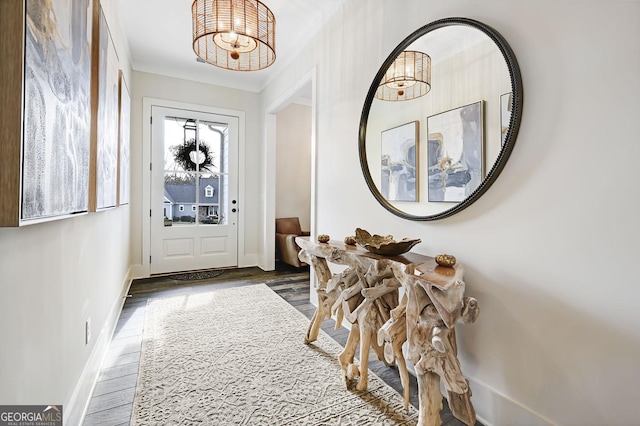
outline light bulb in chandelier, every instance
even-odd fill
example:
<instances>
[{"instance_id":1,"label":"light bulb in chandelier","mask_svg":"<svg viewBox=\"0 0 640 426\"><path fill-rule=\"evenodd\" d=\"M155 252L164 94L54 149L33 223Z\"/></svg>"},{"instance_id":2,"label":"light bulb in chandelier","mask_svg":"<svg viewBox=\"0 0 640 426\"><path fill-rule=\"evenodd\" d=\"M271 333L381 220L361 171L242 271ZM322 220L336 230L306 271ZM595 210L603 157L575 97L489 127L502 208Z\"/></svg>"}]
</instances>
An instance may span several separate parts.
<instances>
[{"instance_id":1,"label":"light bulb in chandelier","mask_svg":"<svg viewBox=\"0 0 640 426\"><path fill-rule=\"evenodd\" d=\"M235 60L239 59L241 53L247 53L253 51L258 46L255 40L246 36L238 34L233 31L229 32L219 33L214 36L214 42L220 47L230 52L230 56Z\"/></svg>"},{"instance_id":2,"label":"light bulb in chandelier","mask_svg":"<svg viewBox=\"0 0 640 426\"><path fill-rule=\"evenodd\" d=\"M400 76L396 78L400 79L398 80L394 80L386 83L387 86L392 89L404 89L412 86L418 83L414 80L405 80L406 76Z\"/></svg>"}]
</instances>

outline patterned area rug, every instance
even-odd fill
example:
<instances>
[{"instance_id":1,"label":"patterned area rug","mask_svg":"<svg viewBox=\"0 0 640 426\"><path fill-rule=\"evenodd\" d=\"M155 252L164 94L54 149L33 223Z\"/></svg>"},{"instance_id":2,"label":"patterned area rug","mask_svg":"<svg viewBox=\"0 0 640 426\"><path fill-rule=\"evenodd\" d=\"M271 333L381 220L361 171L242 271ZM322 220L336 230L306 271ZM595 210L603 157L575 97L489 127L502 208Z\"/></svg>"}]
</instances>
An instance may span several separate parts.
<instances>
[{"instance_id":1,"label":"patterned area rug","mask_svg":"<svg viewBox=\"0 0 640 426\"><path fill-rule=\"evenodd\" d=\"M315 344L307 346L303 342L309 320L265 285L261 284L197 294L150 300L147 306L139 375L131 423L135 425L367 425L415 425L419 414L412 406L408 412L402 408L402 396L370 372L368 392L345 389L337 358L343 348L322 331Z\"/></svg>"}]
</instances>

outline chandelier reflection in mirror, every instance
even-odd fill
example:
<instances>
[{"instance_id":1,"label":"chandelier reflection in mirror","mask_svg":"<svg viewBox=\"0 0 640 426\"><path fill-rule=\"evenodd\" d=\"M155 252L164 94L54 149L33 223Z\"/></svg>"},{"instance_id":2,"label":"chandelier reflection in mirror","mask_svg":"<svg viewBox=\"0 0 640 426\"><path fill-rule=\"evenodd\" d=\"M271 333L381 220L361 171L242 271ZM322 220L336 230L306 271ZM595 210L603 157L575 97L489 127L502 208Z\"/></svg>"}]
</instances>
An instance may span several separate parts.
<instances>
[{"instance_id":1,"label":"chandelier reflection in mirror","mask_svg":"<svg viewBox=\"0 0 640 426\"><path fill-rule=\"evenodd\" d=\"M414 99L426 95L431 89L431 60L430 56L422 52L414 51L402 51L388 69L380 83L375 95L377 99L388 101L402 101Z\"/></svg>"},{"instance_id":2,"label":"chandelier reflection in mirror","mask_svg":"<svg viewBox=\"0 0 640 426\"><path fill-rule=\"evenodd\" d=\"M271 10L258 0L195 0L192 5L193 50L202 61L225 69L241 71L251 71L263 69L270 66L275 60L275 19Z\"/></svg>"}]
</instances>

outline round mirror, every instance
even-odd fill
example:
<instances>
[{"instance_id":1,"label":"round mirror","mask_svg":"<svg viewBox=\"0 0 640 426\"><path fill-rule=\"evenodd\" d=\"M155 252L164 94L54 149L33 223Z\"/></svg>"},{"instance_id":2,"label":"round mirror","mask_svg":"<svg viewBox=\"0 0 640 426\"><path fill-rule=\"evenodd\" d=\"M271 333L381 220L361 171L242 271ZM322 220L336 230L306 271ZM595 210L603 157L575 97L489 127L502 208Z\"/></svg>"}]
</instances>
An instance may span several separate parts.
<instances>
[{"instance_id":1,"label":"round mirror","mask_svg":"<svg viewBox=\"0 0 640 426\"><path fill-rule=\"evenodd\" d=\"M467 18L447 18L430 23L411 34L396 47L383 64L370 87L362 112L359 137L360 162L365 179L372 193L385 208L398 216L413 220L434 220L451 216L472 204L491 186L503 168L515 144L522 113L523 91L519 68L512 50L498 32L484 24Z\"/></svg>"}]
</instances>

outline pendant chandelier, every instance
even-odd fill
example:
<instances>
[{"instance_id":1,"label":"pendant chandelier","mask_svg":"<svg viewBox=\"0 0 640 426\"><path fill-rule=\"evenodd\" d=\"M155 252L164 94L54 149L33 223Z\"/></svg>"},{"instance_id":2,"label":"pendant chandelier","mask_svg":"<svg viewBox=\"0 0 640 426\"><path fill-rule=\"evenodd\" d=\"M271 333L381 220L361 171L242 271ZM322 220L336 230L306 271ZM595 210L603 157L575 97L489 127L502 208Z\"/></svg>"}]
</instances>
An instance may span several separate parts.
<instances>
[{"instance_id":1,"label":"pendant chandelier","mask_svg":"<svg viewBox=\"0 0 640 426\"><path fill-rule=\"evenodd\" d=\"M259 0L195 0L192 5L193 31L193 48L196 54L202 61L225 69L241 71L251 71L263 69L271 65L275 60L275 19L273 13Z\"/></svg>"},{"instance_id":2,"label":"pendant chandelier","mask_svg":"<svg viewBox=\"0 0 640 426\"><path fill-rule=\"evenodd\" d=\"M387 70L376 92L375 97L385 101L401 101L414 99L426 95L431 89L431 58L427 54L416 51L404 51L398 56Z\"/></svg>"}]
</instances>

